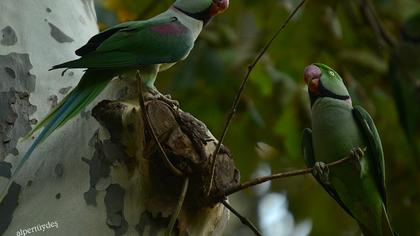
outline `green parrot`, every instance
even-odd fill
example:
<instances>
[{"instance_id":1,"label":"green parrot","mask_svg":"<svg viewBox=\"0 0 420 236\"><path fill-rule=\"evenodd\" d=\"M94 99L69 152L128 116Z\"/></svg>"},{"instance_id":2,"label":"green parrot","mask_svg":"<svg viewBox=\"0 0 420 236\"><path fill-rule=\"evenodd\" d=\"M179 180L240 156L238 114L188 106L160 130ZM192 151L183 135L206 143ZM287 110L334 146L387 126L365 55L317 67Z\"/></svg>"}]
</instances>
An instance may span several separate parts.
<instances>
[{"instance_id":1,"label":"green parrot","mask_svg":"<svg viewBox=\"0 0 420 236\"><path fill-rule=\"evenodd\" d=\"M306 166L314 168L313 175L334 200L351 216L357 221L364 236L390 236L395 235L391 227L387 213L386 200L384 158L381 141L373 121L369 114L359 106L353 107L351 98L341 77L334 70L323 64L316 63L306 67L304 71L304 80L307 85L311 105L312 121L312 130L307 128L303 132L302 144ZM350 155L356 157L360 160L359 162L356 158L336 166L329 170L326 164L343 158Z\"/></svg>"},{"instance_id":2,"label":"green parrot","mask_svg":"<svg viewBox=\"0 0 420 236\"><path fill-rule=\"evenodd\" d=\"M99 95L110 81L116 76L123 73L139 70L148 91L155 95L160 95L154 85L157 73L167 69L177 62L186 58L192 49L195 41L204 26L216 15L227 9L229 5L229 0L176 0L168 10L152 18L142 21L132 21L119 24L95 35L83 46L74 52L81 58L53 66L52 69L67 68L86 68L85 73L73 91L63 99L60 104L29 133L27 137L31 136L36 130L43 129L24 155L19 160L8 182L7 187L3 188L0 200L5 196L7 190L23 165L29 158L36 147L54 131L79 113Z\"/></svg>"}]
</instances>

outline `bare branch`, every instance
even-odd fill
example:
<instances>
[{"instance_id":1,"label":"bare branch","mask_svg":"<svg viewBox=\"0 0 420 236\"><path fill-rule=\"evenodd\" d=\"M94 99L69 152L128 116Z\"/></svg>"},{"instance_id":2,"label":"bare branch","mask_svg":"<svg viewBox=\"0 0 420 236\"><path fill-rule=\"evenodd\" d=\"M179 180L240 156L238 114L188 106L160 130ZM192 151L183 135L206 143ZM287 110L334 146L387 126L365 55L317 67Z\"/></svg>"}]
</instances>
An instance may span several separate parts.
<instances>
[{"instance_id":1,"label":"bare branch","mask_svg":"<svg viewBox=\"0 0 420 236\"><path fill-rule=\"evenodd\" d=\"M255 234L255 235L260 236L262 235L259 231L252 223L252 222L245 217L243 216L238 212L231 206L230 205L226 200L221 201L221 203L227 208L236 216L237 216L240 221L245 225L249 227Z\"/></svg>"},{"instance_id":2,"label":"bare branch","mask_svg":"<svg viewBox=\"0 0 420 236\"><path fill-rule=\"evenodd\" d=\"M225 191L225 196L228 196L232 194L247 188L266 182L272 180L285 178L295 176L304 175L312 173L312 172L314 168L313 167L311 168L307 168L298 170L294 170L275 174L268 176L266 176L258 177L252 180L243 183L237 186L231 188ZM359 156L355 155L350 154L350 155L336 161L326 164L327 167L331 168L346 162L350 160L356 160L360 161ZM362 150L365 151L366 149Z\"/></svg>"},{"instance_id":3,"label":"bare branch","mask_svg":"<svg viewBox=\"0 0 420 236\"><path fill-rule=\"evenodd\" d=\"M142 110L143 117L149 128L154 139L158 146L158 148L161 153L163 161L165 165L174 175L179 176L184 176L184 173L182 172L173 165L166 154L154 130L151 124L149 116L145 106L145 104L143 92L143 81L139 71L137 71L137 74L139 86L140 100L139 99L140 106Z\"/></svg>"},{"instance_id":4,"label":"bare branch","mask_svg":"<svg viewBox=\"0 0 420 236\"><path fill-rule=\"evenodd\" d=\"M172 235L172 231L178 217L182 208L182 206L184 202L188 188L189 184L189 178L187 177L185 177L183 185L181 192L181 194L179 198L178 203L173 213L168 226L166 234L167 236L171 236Z\"/></svg>"},{"instance_id":5,"label":"bare branch","mask_svg":"<svg viewBox=\"0 0 420 236\"><path fill-rule=\"evenodd\" d=\"M377 38L380 45L383 46L385 44L391 48L394 48L396 44L395 41L396 41L383 25L377 13L375 8L370 0L360 0L360 6L361 12L364 17L366 21L370 26L374 32Z\"/></svg>"},{"instance_id":6,"label":"bare branch","mask_svg":"<svg viewBox=\"0 0 420 236\"><path fill-rule=\"evenodd\" d=\"M217 147L210 158L212 158L211 176L207 195L209 195L213 184L213 180L216 160L216 157L220 150L222 144L227 133L228 128L235 113L244 89L252 71L256 65L269 48L273 42L277 37L282 30L286 27L289 22L301 7L302 7L306 0L302 0L299 4L291 13L286 19L279 29L275 33L272 37L267 43L256 57L252 63L248 66L248 70L242 82L234 100L234 102L230 112L224 126L221 136L218 141Z\"/></svg>"}]
</instances>

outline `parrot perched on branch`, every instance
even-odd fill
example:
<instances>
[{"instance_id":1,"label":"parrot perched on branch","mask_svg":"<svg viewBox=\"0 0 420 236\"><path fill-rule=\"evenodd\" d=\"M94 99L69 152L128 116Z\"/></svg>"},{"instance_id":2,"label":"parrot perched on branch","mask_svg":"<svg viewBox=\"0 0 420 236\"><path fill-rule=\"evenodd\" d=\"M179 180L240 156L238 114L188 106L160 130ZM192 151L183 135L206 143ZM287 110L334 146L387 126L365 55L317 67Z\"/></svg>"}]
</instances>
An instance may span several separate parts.
<instances>
[{"instance_id":1,"label":"parrot perched on branch","mask_svg":"<svg viewBox=\"0 0 420 236\"><path fill-rule=\"evenodd\" d=\"M325 65L317 63L307 66L304 71L304 80L307 85L311 105L312 121L312 130L307 128L303 132L302 144L306 166L314 168L313 175L334 200L351 216L357 221L364 236L391 236L395 235L391 227L387 213L385 181L384 157L380 138L373 121L369 114L362 108L358 106L353 107L351 98L341 77L332 69ZM347 156L358 157L329 169L325 163L331 163Z\"/></svg>"},{"instance_id":2,"label":"parrot perched on branch","mask_svg":"<svg viewBox=\"0 0 420 236\"><path fill-rule=\"evenodd\" d=\"M81 58L53 66L52 69L67 68L83 68L87 69L80 81L73 91L63 99L59 105L30 132L29 136L39 129L44 128L18 163L6 187L1 190L0 201L23 165L28 160L35 148L55 130L75 116L97 97L111 80L117 75L138 69L149 92L155 95L160 93L156 90L154 83L158 72L168 69L177 62L186 58L192 49L195 41L202 29L214 16L228 8L229 0L176 0L168 10L152 18L142 21L132 21L119 24L93 36L87 43L75 52Z\"/></svg>"}]
</instances>

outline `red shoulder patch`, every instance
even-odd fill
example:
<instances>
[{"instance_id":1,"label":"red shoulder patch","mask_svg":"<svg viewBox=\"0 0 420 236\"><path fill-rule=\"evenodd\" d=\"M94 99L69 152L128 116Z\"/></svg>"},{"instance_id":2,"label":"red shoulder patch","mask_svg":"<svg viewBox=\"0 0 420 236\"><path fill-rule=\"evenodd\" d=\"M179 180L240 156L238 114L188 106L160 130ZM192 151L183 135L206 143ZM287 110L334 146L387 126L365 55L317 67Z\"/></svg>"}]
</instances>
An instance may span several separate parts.
<instances>
[{"instance_id":1,"label":"red shoulder patch","mask_svg":"<svg viewBox=\"0 0 420 236\"><path fill-rule=\"evenodd\" d=\"M186 32L187 30L188 29L184 26L178 23L174 22L175 23L170 23L162 25L154 26L150 28L151 30L151 31L164 35L178 35Z\"/></svg>"}]
</instances>

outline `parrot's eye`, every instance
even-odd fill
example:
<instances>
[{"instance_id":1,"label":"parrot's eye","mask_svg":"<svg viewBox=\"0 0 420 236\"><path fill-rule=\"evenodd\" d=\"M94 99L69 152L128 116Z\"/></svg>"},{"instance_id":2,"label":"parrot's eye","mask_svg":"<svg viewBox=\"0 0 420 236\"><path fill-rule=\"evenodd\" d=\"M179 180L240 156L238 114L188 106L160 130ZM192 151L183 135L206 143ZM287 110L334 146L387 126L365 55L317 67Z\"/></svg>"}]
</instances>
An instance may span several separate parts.
<instances>
[{"instance_id":1,"label":"parrot's eye","mask_svg":"<svg viewBox=\"0 0 420 236\"><path fill-rule=\"evenodd\" d=\"M329 73L331 76L335 76L335 73L334 72L330 70Z\"/></svg>"}]
</instances>

